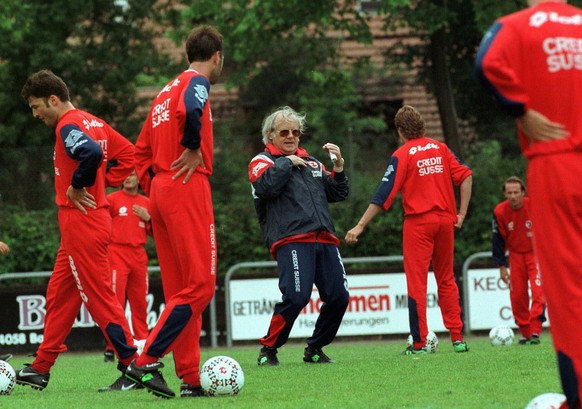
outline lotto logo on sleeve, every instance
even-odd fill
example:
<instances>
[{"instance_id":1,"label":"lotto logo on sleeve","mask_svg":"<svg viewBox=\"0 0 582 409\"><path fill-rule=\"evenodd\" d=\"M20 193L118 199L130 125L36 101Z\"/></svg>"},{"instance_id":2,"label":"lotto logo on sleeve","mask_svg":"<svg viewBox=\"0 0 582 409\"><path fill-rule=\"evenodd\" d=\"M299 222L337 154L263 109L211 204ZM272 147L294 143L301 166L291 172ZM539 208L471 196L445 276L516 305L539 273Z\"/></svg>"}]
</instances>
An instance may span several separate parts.
<instances>
[{"instance_id":1,"label":"lotto logo on sleeve","mask_svg":"<svg viewBox=\"0 0 582 409\"><path fill-rule=\"evenodd\" d=\"M444 169L442 163L442 157L438 156L440 157L436 157L418 160L417 165L419 173L419 176L424 176L439 173L443 173Z\"/></svg>"}]
</instances>

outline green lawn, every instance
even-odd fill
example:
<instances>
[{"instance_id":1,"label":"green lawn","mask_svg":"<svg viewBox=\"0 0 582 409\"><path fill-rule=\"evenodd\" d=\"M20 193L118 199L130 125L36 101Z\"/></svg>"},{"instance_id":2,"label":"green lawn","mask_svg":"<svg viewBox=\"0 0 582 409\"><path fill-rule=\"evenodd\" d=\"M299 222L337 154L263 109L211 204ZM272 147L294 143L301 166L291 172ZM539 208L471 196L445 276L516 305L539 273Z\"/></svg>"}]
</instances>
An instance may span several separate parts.
<instances>
[{"instance_id":1,"label":"green lawn","mask_svg":"<svg viewBox=\"0 0 582 409\"><path fill-rule=\"evenodd\" d=\"M323 365L302 363L303 344L289 344L279 351L280 367L258 367L256 363L258 348L245 346L228 349L203 349L202 361L214 355L229 355L241 364L245 374L245 384L240 394L234 397L161 400L143 390L124 392L96 393L97 389L114 381L118 375L115 364L103 362L101 353L74 354L68 353L62 355L53 369L49 386L43 392L17 385L11 396L0 396L0 409L84 408L117 409L140 408L279 408L438 408L482 409L486 408L523 409L532 398L544 392L561 392L554 355L549 335L545 333L540 346L491 347L487 337L467 337L470 353L455 354L445 334L441 334L438 353L421 357L401 356L399 352L406 347L406 337L398 341L338 341L324 349L338 363ZM165 367L163 373L170 386L179 393L179 381L174 374L172 360L170 356L164 358ZM9 362L17 369L30 360L29 357L16 356Z\"/></svg>"}]
</instances>

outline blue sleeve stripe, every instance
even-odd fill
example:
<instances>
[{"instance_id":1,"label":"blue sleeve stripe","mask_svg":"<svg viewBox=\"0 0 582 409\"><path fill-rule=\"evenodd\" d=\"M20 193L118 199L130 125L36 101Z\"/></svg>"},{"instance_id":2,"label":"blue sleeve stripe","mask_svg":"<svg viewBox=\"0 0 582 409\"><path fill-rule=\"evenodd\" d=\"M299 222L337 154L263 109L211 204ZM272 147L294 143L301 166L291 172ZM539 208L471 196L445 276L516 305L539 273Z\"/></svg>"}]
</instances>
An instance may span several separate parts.
<instances>
[{"instance_id":1,"label":"blue sleeve stripe","mask_svg":"<svg viewBox=\"0 0 582 409\"><path fill-rule=\"evenodd\" d=\"M496 217L493 213L492 224L492 257L493 261L500 265L506 265L507 263L505 252L505 241L500 232L499 233L498 222Z\"/></svg>"},{"instance_id":2,"label":"blue sleeve stripe","mask_svg":"<svg viewBox=\"0 0 582 409\"><path fill-rule=\"evenodd\" d=\"M202 126L201 118L209 95L210 85L206 78L202 76L195 76L190 81L184 96L184 102L186 110L186 119L183 137L181 141L181 145L190 149L199 149L201 142L201 137L200 133Z\"/></svg>"},{"instance_id":3,"label":"blue sleeve stripe","mask_svg":"<svg viewBox=\"0 0 582 409\"><path fill-rule=\"evenodd\" d=\"M78 189L89 186L92 186L95 182L97 171L101 163L103 156L103 151L100 145L80 129L77 125L70 124L62 127L60 131L60 136L63 142L67 155L71 158L79 162L77 168L73 174L71 183L73 187Z\"/></svg>"},{"instance_id":4,"label":"blue sleeve stripe","mask_svg":"<svg viewBox=\"0 0 582 409\"><path fill-rule=\"evenodd\" d=\"M502 23L496 21L490 28L482 40L476 57L473 71L475 78L480 81L487 92L494 96L503 111L511 116L516 117L523 115L525 111L524 104L519 102L510 100L497 90L497 89L487 78L483 70L483 61L496 36L503 27Z\"/></svg>"},{"instance_id":5,"label":"blue sleeve stripe","mask_svg":"<svg viewBox=\"0 0 582 409\"><path fill-rule=\"evenodd\" d=\"M379 185L371 201L371 203L375 204L382 207L386 201L390 196L393 190L398 166L398 158L393 156L390 160L388 166L380 184Z\"/></svg>"}]
</instances>

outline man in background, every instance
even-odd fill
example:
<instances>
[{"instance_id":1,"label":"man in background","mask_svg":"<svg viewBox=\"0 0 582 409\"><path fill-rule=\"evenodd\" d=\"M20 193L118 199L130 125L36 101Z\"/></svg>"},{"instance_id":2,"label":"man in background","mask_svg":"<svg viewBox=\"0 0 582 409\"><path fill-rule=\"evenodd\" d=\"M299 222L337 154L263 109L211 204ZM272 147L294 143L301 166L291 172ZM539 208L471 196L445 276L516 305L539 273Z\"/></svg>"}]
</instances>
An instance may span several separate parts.
<instances>
[{"instance_id":1,"label":"man in background","mask_svg":"<svg viewBox=\"0 0 582 409\"><path fill-rule=\"evenodd\" d=\"M582 178L582 116L579 111L582 104L582 10L569 5L564 1L528 0L529 8L500 18L493 25L482 40L475 62L475 73L484 86L495 98L505 113L515 118L521 150L528 161L527 183L536 249L541 271L543 289L546 299L563 391L567 398L564 407L580 408L582 391L582 266L579 253L582 248L582 190L579 185Z\"/></svg>"},{"instance_id":2,"label":"man in background","mask_svg":"<svg viewBox=\"0 0 582 409\"><path fill-rule=\"evenodd\" d=\"M149 210L149 199L138 192L139 188L137 174L134 172L123 181L123 188L106 196L110 204L109 210L112 220L111 244L109 246L109 252L112 274L112 288L116 293L120 304L124 309L127 301L131 311L131 328L137 346L143 345L148 334L147 313L148 277L148 257L145 247L147 236L152 234ZM99 391L128 390L135 387L135 383L122 376L112 385L99 389ZM114 360L113 345L107 341L104 359L107 363Z\"/></svg>"},{"instance_id":3,"label":"man in background","mask_svg":"<svg viewBox=\"0 0 582 409\"><path fill-rule=\"evenodd\" d=\"M494 208L492 223L492 249L493 259L499 266L501 280L509 285L511 306L513 315L522 337L518 343L522 345L539 345L542 325L546 320L545 313L545 305L536 255L534 251L532 224L529 211L530 203L529 198L525 196L526 191L524 183L517 176L512 176L503 183L503 192L506 199ZM505 252L509 251L509 264ZM531 309L529 289L531 288Z\"/></svg>"}]
</instances>

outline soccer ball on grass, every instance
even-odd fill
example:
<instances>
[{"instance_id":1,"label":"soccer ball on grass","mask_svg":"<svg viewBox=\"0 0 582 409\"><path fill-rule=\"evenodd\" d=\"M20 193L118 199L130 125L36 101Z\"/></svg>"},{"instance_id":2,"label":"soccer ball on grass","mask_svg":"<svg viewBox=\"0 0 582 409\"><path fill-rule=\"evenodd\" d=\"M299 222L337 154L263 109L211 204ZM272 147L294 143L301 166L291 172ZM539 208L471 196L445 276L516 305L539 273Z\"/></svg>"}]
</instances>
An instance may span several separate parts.
<instances>
[{"instance_id":1,"label":"soccer ball on grass","mask_svg":"<svg viewBox=\"0 0 582 409\"><path fill-rule=\"evenodd\" d=\"M565 402L566 398L564 394L558 393L544 393L536 397L529 402L525 409L559 409L561 405Z\"/></svg>"},{"instance_id":2,"label":"soccer ball on grass","mask_svg":"<svg viewBox=\"0 0 582 409\"><path fill-rule=\"evenodd\" d=\"M201 385L205 393L209 396L225 396L238 394L244 385L244 374L242 369L238 362L232 358L225 356L216 356L207 360L203 365L200 373Z\"/></svg>"},{"instance_id":3,"label":"soccer ball on grass","mask_svg":"<svg viewBox=\"0 0 582 409\"><path fill-rule=\"evenodd\" d=\"M492 346L508 346L512 345L514 338L514 332L510 327L501 325L495 327L490 330L489 335L490 341Z\"/></svg>"},{"instance_id":4,"label":"soccer ball on grass","mask_svg":"<svg viewBox=\"0 0 582 409\"><path fill-rule=\"evenodd\" d=\"M0 395L9 395L13 390L15 386L16 382L16 375L14 370L10 364L4 361L0 360Z\"/></svg>"},{"instance_id":5,"label":"soccer ball on grass","mask_svg":"<svg viewBox=\"0 0 582 409\"><path fill-rule=\"evenodd\" d=\"M426 349L428 353L435 353L437 352L438 344L438 338L436 334L432 331L430 329L427 334L426 341ZM409 335L408 338L407 342L408 346L413 346L413 340L412 335Z\"/></svg>"}]
</instances>

